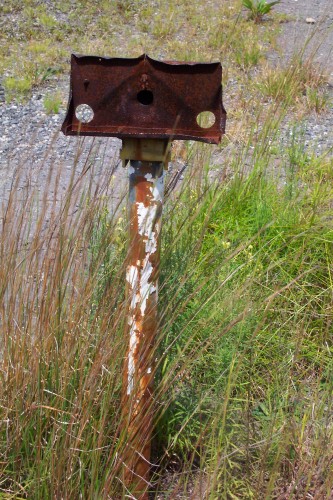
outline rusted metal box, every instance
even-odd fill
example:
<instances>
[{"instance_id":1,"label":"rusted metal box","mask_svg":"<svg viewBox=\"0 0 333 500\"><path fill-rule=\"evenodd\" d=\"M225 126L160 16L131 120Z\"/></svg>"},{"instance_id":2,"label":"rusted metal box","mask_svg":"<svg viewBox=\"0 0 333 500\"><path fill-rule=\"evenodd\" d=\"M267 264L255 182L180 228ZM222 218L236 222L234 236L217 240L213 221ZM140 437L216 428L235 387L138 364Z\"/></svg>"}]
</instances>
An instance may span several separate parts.
<instances>
[{"instance_id":1,"label":"rusted metal box","mask_svg":"<svg viewBox=\"0 0 333 500\"><path fill-rule=\"evenodd\" d=\"M220 63L161 62L144 55L131 59L73 55L71 59L71 90L67 114L61 130L66 135L113 136L118 138L157 139L186 139L218 144L225 129L226 114L222 102L222 68ZM212 113L214 123L206 128L200 125L198 118L203 111ZM89 110L88 117L82 118L78 112L85 107Z\"/></svg>"}]
</instances>

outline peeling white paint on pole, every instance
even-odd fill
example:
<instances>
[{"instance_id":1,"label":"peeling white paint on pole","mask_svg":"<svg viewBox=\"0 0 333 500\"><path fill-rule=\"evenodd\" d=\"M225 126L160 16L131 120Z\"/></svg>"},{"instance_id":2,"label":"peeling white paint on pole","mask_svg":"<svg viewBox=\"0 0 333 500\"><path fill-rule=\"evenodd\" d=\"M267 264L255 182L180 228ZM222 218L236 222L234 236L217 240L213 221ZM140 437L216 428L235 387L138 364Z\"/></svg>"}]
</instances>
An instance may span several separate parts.
<instances>
[{"instance_id":1,"label":"peeling white paint on pole","mask_svg":"<svg viewBox=\"0 0 333 500\"><path fill-rule=\"evenodd\" d=\"M138 296L137 292L138 288L138 267L132 265L128 267L126 275L126 279L130 286L131 290L131 301L130 306L131 310L134 310L139 299Z\"/></svg>"},{"instance_id":2,"label":"peeling white paint on pole","mask_svg":"<svg viewBox=\"0 0 333 500\"><path fill-rule=\"evenodd\" d=\"M159 202L162 203L163 201L164 187L164 173L162 176L157 178L153 184L154 185L150 188L152 193L153 199L155 202Z\"/></svg>"},{"instance_id":3,"label":"peeling white paint on pole","mask_svg":"<svg viewBox=\"0 0 333 500\"><path fill-rule=\"evenodd\" d=\"M144 316L147 302L149 295L156 291L157 286L150 282L151 277L153 272L153 268L151 263L149 260L150 254L146 256L140 280L140 308L142 319Z\"/></svg>"},{"instance_id":4,"label":"peeling white paint on pole","mask_svg":"<svg viewBox=\"0 0 333 500\"><path fill-rule=\"evenodd\" d=\"M141 318L144 318L148 297L157 290L157 285L150 282L153 271L153 267L150 261L149 262L150 253L148 253L145 258L140 274L137 266L129 266L126 275L127 282L129 283L131 295L130 306L130 313L128 321L130 327L129 336L128 368L127 385L127 395L130 395L134 387L135 363L135 353L138 342L139 326L136 320L136 309L138 302L140 305ZM136 262L140 264L140 260Z\"/></svg>"},{"instance_id":5,"label":"peeling white paint on pole","mask_svg":"<svg viewBox=\"0 0 333 500\"><path fill-rule=\"evenodd\" d=\"M128 323L130 327L129 336L128 368L127 383L127 395L130 395L134 387L134 383L135 365L134 356L136 348L138 341L137 334L137 330L135 318L135 313L136 305L139 300L139 297L137 292L138 288L138 268L132 265L128 267L126 275L126 279L129 285L130 292L131 296L130 307L130 314L128 319Z\"/></svg>"},{"instance_id":6,"label":"peeling white paint on pole","mask_svg":"<svg viewBox=\"0 0 333 500\"><path fill-rule=\"evenodd\" d=\"M147 181L152 182L154 182L154 179L151 173L147 173L143 176L145 177Z\"/></svg>"},{"instance_id":7,"label":"peeling white paint on pole","mask_svg":"<svg viewBox=\"0 0 333 500\"><path fill-rule=\"evenodd\" d=\"M132 234L133 253L136 256L127 268L126 278L129 286L130 301L129 306L129 343L127 367L127 395L129 396L133 391L137 391L136 385L144 374L140 374L140 349L146 340L142 337L143 333L142 328L147 315L156 315L156 310L147 309L148 302L152 294L156 295L151 307L156 309L157 299L157 291L156 264L158 260L157 252L161 227L161 218L163 195L163 171L152 170L153 174L148 172L143 176L131 165L129 168L130 180L133 184L132 193L130 193L132 228L137 228L137 234ZM153 369L150 367L145 369L146 376L151 375Z\"/></svg>"}]
</instances>

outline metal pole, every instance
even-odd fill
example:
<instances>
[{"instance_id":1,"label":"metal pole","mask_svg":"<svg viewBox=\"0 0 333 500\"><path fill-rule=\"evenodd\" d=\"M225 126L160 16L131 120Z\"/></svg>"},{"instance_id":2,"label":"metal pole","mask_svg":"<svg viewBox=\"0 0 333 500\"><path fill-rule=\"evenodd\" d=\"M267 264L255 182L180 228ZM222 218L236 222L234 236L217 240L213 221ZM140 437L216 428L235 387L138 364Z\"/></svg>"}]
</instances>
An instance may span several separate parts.
<instances>
[{"instance_id":1,"label":"metal pole","mask_svg":"<svg viewBox=\"0 0 333 500\"><path fill-rule=\"evenodd\" d=\"M147 500L149 486L153 404L154 353L157 326L157 297L160 254L160 241L162 208L164 185L164 163L159 161L133 161L129 162L129 196L130 242L126 274L129 307L128 322L126 326L126 341L128 345L124 366L123 395L123 413L125 421L127 442L123 459L123 479L125 488L138 499Z\"/></svg>"},{"instance_id":2,"label":"metal pole","mask_svg":"<svg viewBox=\"0 0 333 500\"><path fill-rule=\"evenodd\" d=\"M166 62L153 60L147 54L131 59L73 55L71 59L71 90L67 113L62 128L65 135L86 135L110 137L118 137L124 141L120 156L125 163L130 162L130 246L127 269L127 292L129 299L129 314L126 329L126 342L128 347L125 359L122 403L123 438L127 439L124 452L121 457L124 486L136 499L148 500L153 399L152 390L154 371L154 347L157 325L157 285L159 266L159 245L163 191L163 170L170 158L170 144L172 140L194 140L218 144L225 129L226 114L222 102L222 68L220 63L202 63ZM200 125L200 118L204 112L210 113L214 123L207 128ZM89 113L82 117L82 107Z\"/></svg>"}]
</instances>

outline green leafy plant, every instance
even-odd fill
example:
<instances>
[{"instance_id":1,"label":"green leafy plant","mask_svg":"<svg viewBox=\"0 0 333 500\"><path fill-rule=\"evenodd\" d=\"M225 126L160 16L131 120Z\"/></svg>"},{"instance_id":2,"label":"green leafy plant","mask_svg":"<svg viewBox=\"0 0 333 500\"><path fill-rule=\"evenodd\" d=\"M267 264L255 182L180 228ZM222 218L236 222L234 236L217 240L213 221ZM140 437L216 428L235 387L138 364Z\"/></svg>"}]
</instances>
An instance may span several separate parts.
<instances>
[{"instance_id":1,"label":"green leafy plant","mask_svg":"<svg viewBox=\"0 0 333 500\"><path fill-rule=\"evenodd\" d=\"M265 15L270 13L274 5L280 3L280 0L275 0L271 2L267 2L266 0L242 0L242 3L245 8L249 10L249 19L253 20L257 23L261 22L264 16Z\"/></svg>"}]
</instances>

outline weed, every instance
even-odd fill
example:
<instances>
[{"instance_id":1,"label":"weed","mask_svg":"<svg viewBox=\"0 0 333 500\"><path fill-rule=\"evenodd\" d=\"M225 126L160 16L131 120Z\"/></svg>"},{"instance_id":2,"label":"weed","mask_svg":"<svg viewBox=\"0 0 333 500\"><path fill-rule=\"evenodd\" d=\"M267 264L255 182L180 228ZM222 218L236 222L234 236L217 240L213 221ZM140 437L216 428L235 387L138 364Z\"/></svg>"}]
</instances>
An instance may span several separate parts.
<instances>
[{"instance_id":1,"label":"weed","mask_svg":"<svg viewBox=\"0 0 333 500\"><path fill-rule=\"evenodd\" d=\"M44 106L44 108L47 114L58 114L62 103L62 99L59 93L48 93L44 98L43 102Z\"/></svg>"},{"instance_id":2,"label":"weed","mask_svg":"<svg viewBox=\"0 0 333 500\"><path fill-rule=\"evenodd\" d=\"M263 94L272 98L276 101L283 102L288 105L300 103L307 94L309 94L308 103L317 104L323 104L319 98L320 89L326 81L326 77L320 69L315 66L311 60L305 61L301 58L295 57L289 66L284 67L270 68L268 67L261 77L261 81L259 87Z\"/></svg>"},{"instance_id":3,"label":"weed","mask_svg":"<svg viewBox=\"0 0 333 500\"><path fill-rule=\"evenodd\" d=\"M245 70L249 69L258 64L262 56L262 49L258 42L254 41L250 43L247 41L236 48L235 53L235 61L241 68Z\"/></svg>"},{"instance_id":4,"label":"weed","mask_svg":"<svg viewBox=\"0 0 333 500\"><path fill-rule=\"evenodd\" d=\"M44 27L48 29L55 28L57 25L58 24L56 20L53 16L48 15L45 13L41 13L38 17L38 22Z\"/></svg>"},{"instance_id":5,"label":"weed","mask_svg":"<svg viewBox=\"0 0 333 500\"><path fill-rule=\"evenodd\" d=\"M306 99L307 105L310 110L314 110L317 114L324 112L329 106L331 102L330 94L321 89L307 87L306 91Z\"/></svg>"},{"instance_id":6,"label":"weed","mask_svg":"<svg viewBox=\"0 0 333 500\"><path fill-rule=\"evenodd\" d=\"M14 96L21 95L26 95L31 89L32 85L32 81L31 77L28 76L19 78L12 77L8 77L4 79L4 85L6 93L8 100L11 100Z\"/></svg>"},{"instance_id":7,"label":"weed","mask_svg":"<svg viewBox=\"0 0 333 500\"><path fill-rule=\"evenodd\" d=\"M245 8L249 10L249 19L254 20L254 22L258 23L262 21L264 16L270 13L274 5L278 4L282 0L277 0L269 2L266 0L242 0L242 3Z\"/></svg>"}]
</instances>

